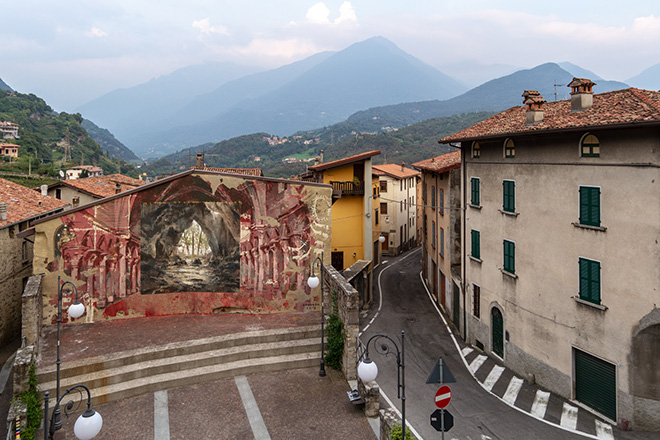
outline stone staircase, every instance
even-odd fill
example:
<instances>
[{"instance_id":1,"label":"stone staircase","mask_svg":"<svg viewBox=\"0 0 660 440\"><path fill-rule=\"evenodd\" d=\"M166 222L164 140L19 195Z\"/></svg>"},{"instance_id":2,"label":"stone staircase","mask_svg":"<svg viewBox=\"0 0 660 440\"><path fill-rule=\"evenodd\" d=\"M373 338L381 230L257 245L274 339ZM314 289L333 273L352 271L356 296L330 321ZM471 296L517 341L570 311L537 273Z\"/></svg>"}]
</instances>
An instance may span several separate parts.
<instances>
[{"instance_id":1,"label":"stone staircase","mask_svg":"<svg viewBox=\"0 0 660 440\"><path fill-rule=\"evenodd\" d=\"M223 378L260 372L319 366L321 329L319 325L264 330L257 330L148 347L69 362L62 362L60 376L60 389L62 393L69 387L78 384L84 384L90 389L94 405L187 385L218 380ZM49 365L38 369L37 374L42 392L48 391L54 399L56 384L56 365ZM67 401L79 399L78 393L72 393Z\"/></svg>"}]
</instances>

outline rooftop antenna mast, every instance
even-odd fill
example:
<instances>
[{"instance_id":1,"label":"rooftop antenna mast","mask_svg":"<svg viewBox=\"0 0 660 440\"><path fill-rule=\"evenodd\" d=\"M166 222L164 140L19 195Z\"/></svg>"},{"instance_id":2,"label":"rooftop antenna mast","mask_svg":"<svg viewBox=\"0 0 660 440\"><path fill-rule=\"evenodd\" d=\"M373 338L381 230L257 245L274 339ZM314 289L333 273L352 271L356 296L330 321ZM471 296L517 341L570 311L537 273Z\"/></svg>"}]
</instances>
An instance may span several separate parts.
<instances>
[{"instance_id":1,"label":"rooftop antenna mast","mask_svg":"<svg viewBox=\"0 0 660 440\"><path fill-rule=\"evenodd\" d=\"M557 101L558 99L559 93L558 95L557 88L559 86L563 86L563 84L558 84L555 79L553 84L554 88L554 101Z\"/></svg>"}]
</instances>

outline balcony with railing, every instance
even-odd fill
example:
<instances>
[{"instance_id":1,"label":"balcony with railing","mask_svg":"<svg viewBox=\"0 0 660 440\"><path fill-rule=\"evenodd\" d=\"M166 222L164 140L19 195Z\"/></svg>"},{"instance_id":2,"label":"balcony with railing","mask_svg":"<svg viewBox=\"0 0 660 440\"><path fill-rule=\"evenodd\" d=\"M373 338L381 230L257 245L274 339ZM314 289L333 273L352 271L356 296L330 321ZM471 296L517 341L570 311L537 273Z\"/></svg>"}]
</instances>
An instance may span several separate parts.
<instances>
[{"instance_id":1,"label":"balcony with railing","mask_svg":"<svg viewBox=\"0 0 660 440\"><path fill-rule=\"evenodd\" d=\"M333 196L338 193L338 197L353 195L361 196L364 195L364 182L344 181L330 181L333 189Z\"/></svg>"}]
</instances>

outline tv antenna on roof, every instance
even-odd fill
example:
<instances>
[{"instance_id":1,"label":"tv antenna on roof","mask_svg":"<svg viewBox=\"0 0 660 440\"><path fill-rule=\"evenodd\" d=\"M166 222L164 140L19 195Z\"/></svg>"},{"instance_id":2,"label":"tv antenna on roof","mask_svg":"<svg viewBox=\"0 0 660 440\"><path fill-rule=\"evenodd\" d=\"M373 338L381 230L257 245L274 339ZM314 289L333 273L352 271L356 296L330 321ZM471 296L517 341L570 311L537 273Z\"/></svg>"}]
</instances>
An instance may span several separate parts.
<instances>
[{"instance_id":1,"label":"tv antenna on roof","mask_svg":"<svg viewBox=\"0 0 660 440\"><path fill-rule=\"evenodd\" d=\"M553 87L554 85L554 101L557 101L558 99L558 95L559 95L557 91L557 87L559 86L563 86L563 84L558 84L555 79L553 82L554 82Z\"/></svg>"}]
</instances>

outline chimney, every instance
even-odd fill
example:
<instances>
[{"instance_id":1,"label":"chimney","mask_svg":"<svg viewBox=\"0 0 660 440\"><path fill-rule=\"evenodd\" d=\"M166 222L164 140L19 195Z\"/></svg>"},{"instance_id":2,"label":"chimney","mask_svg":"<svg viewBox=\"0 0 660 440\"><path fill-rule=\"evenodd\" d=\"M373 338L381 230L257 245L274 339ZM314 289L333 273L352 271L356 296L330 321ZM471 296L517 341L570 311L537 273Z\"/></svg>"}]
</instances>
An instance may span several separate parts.
<instances>
[{"instance_id":1,"label":"chimney","mask_svg":"<svg viewBox=\"0 0 660 440\"><path fill-rule=\"evenodd\" d=\"M115 188L115 194L119 194L122 190L122 188L119 182L117 182Z\"/></svg>"},{"instance_id":2,"label":"chimney","mask_svg":"<svg viewBox=\"0 0 660 440\"><path fill-rule=\"evenodd\" d=\"M0 221L7 221L7 205L5 202L1 202L3 203L0 203Z\"/></svg>"},{"instance_id":3,"label":"chimney","mask_svg":"<svg viewBox=\"0 0 660 440\"><path fill-rule=\"evenodd\" d=\"M41 191L41 195L44 196L48 196L48 192L47 194L48 189L48 185L44 185L46 184L42 185L41 185L40 189Z\"/></svg>"},{"instance_id":4,"label":"chimney","mask_svg":"<svg viewBox=\"0 0 660 440\"><path fill-rule=\"evenodd\" d=\"M320 150L319 159L321 164L322 163L324 162L324 150Z\"/></svg>"},{"instance_id":5,"label":"chimney","mask_svg":"<svg viewBox=\"0 0 660 440\"><path fill-rule=\"evenodd\" d=\"M196 168L203 168L204 166L204 154L202 153L197 153L196 162Z\"/></svg>"},{"instance_id":6,"label":"chimney","mask_svg":"<svg viewBox=\"0 0 660 440\"><path fill-rule=\"evenodd\" d=\"M404 172L405 170L405 162L402 162L401 165L401 172Z\"/></svg>"},{"instance_id":7,"label":"chimney","mask_svg":"<svg viewBox=\"0 0 660 440\"><path fill-rule=\"evenodd\" d=\"M588 79L582 78L575 78L567 85L572 88L571 95L571 112L578 112L590 109L593 104L593 92L592 87L597 84Z\"/></svg>"},{"instance_id":8,"label":"chimney","mask_svg":"<svg viewBox=\"0 0 660 440\"><path fill-rule=\"evenodd\" d=\"M542 121L544 116L543 106L546 102L538 91L534 90L525 90L522 95L523 99L523 104L526 105L526 126L534 125Z\"/></svg>"}]
</instances>

